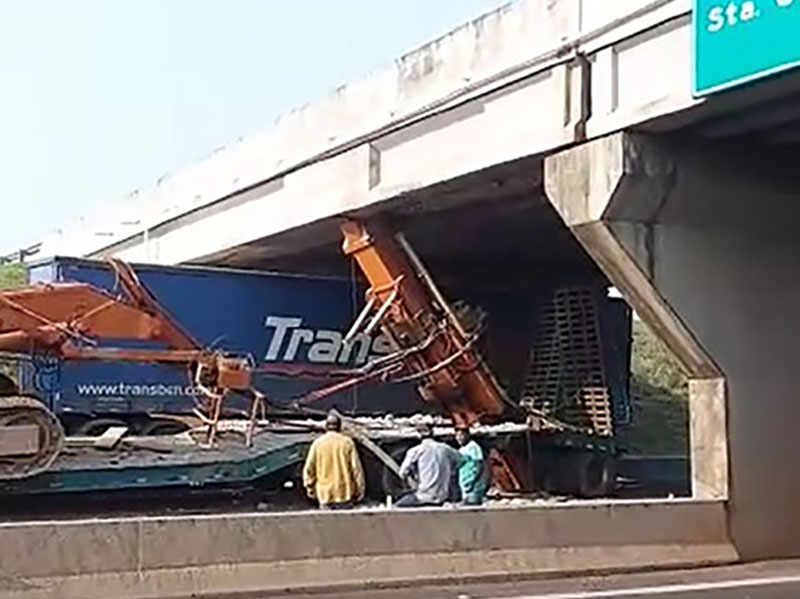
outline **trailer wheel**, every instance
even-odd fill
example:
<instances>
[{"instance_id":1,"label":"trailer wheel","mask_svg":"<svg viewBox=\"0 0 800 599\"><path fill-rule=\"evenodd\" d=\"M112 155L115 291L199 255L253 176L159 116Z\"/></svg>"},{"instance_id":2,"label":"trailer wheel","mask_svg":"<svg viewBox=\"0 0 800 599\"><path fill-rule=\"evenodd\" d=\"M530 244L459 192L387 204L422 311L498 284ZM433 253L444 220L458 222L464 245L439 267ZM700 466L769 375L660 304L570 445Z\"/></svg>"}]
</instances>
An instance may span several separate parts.
<instances>
[{"instance_id":1,"label":"trailer wheel","mask_svg":"<svg viewBox=\"0 0 800 599\"><path fill-rule=\"evenodd\" d=\"M616 489L616 460L613 455L606 453L590 453L583 456L578 469L579 483L579 492L582 497L589 498L597 498L612 495Z\"/></svg>"},{"instance_id":2,"label":"trailer wheel","mask_svg":"<svg viewBox=\"0 0 800 599\"><path fill-rule=\"evenodd\" d=\"M175 435L184 432L190 428L184 423L176 420L161 418L159 419L154 419L147 422L142 426L140 434L144 436Z\"/></svg>"},{"instance_id":3,"label":"trailer wheel","mask_svg":"<svg viewBox=\"0 0 800 599\"><path fill-rule=\"evenodd\" d=\"M86 421L76 430L76 434L80 436L100 436L107 430L112 427L121 427L130 426L122 420L111 418L99 418Z\"/></svg>"}]
</instances>

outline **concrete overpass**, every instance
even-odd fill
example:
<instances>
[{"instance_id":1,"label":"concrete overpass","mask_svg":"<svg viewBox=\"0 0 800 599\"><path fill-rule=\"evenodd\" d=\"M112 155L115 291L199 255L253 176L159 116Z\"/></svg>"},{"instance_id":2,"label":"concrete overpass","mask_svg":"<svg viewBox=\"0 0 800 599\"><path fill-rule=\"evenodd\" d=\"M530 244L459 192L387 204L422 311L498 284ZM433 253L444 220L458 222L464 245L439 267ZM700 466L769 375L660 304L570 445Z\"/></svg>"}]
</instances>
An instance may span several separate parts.
<instances>
[{"instance_id":1,"label":"concrete overpass","mask_svg":"<svg viewBox=\"0 0 800 599\"><path fill-rule=\"evenodd\" d=\"M246 262L279 254L276 237L347 211L380 208L382 204L447 181L525 157L535 156L693 106L689 88L689 0L656 1L630 0L602 5L591 0L525 1L488 14L398 59L392 68L340 89L328 98L279 118L273 130L222 149L201 163L163 179L151 189L141 191L102 215L88 215L81 225L48 239L42 252L97 255L114 254L133 259L167 263L230 260ZM488 172L480 179L489 189L509 176ZM454 203L488 195L470 180L471 196L451 198ZM657 69L650 68L664 55L672 58ZM443 200L429 200L432 209Z\"/></svg>"},{"instance_id":2,"label":"concrete overpass","mask_svg":"<svg viewBox=\"0 0 800 599\"><path fill-rule=\"evenodd\" d=\"M694 497L724 509L726 532L741 558L800 556L798 518L800 449L792 441L800 411L792 358L800 349L800 321L795 314L800 288L791 275L800 262L800 245L796 235L798 172L791 159L800 143L800 74L792 73L701 101L691 96L691 8L689 0L529 0L489 14L399 59L393 67L279 120L274 130L223 150L75 230L46 241L42 252L122 257L133 261L186 262L345 273L346 265L339 254L337 225L343 215L391 214L435 271L460 283L496 274L498 269L520 275L534 270L606 277L663 337L691 376L691 433Z\"/></svg>"},{"instance_id":3,"label":"concrete overpass","mask_svg":"<svg viewBox=\"0 0 800 599\"><path fill-rule=\"evenodd\" d=\"M503 7L401 57L391 68L352 85L343 86L324 101L304 107L278 119L273 130L226 147L188 169L162 178L157 184L45 240L41 254L109 255L168 264L191 261L248 264L293 252L313 237L313 244L327 242L325 220L345 212L382 210L393 201L393 207L435 210L466 202L518 194L518 175L535 176L533 163L494 172L495 167L525 158L534 159L570 145L628 128L662 131L684 127L708 118L718 118L701 133L715 138L793 121L797 112L791 103L776 103L774 110L763 110L765 99L778 97L799 84L788 79L701 103L691 98L690 0L625 0L608 4L585 0L529 1ZM781 128L774 141L785 143L800 137L800 131ZM477 173L473 178L456 190L459 177ZM447 193L437 193L435 185L450 182ZM758 114L741 117L747 107L758 107Z\"/></svg>"}]
</instances>

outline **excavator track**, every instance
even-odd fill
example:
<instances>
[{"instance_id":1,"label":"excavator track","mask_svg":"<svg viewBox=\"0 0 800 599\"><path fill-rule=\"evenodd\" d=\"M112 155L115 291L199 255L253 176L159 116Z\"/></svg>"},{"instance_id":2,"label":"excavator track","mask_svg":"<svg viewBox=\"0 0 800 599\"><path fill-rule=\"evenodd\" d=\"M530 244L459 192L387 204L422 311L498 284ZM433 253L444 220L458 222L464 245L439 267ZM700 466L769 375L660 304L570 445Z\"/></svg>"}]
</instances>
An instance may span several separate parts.
<instances>
[{"instance_id":1,"label":"excavator track","mask_svg":"<svg viewBox=\"0 0 800 599\"><path fill-rule=\"evenodd\" d=\"M64 443L64 432L57 418L39 401L35 397L17 396L0 397L0 481L23 478L34 475L47 469L60 453Z\"/></svg>"}]
</instances>

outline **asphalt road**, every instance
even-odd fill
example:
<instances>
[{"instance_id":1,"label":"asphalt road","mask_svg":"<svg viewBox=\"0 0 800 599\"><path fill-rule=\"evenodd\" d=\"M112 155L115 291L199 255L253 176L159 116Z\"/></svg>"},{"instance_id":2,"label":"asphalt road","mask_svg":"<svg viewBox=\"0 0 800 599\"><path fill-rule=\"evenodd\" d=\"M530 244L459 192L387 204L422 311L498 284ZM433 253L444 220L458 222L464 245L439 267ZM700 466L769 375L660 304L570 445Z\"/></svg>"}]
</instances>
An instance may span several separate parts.
<instances>
[{"instance_id":1,"label":"asphalt road","mask_svg":"<svg viewBox=\"0 0 800 599\"><path fill-rule=\"evenodd\" d=\"M659 598L680 599L800 599L800 560L718 568L595 577L576 577L556 580L520 581L495 584L469 583L438 586L420 586L392 589L349 590L323 594L289 595L295 599L618 599L655 599Z\"/></svg>"}]
</instances>

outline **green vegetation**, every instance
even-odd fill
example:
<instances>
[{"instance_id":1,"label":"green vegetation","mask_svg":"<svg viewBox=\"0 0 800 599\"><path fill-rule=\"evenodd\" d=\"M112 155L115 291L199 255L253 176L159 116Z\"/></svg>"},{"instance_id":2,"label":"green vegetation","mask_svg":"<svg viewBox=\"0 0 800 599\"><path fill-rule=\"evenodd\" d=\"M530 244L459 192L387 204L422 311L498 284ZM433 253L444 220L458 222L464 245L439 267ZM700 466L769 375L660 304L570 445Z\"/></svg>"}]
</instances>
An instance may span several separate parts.
<instances>
[{"instance_id":1,"label":"green vegetation","mask_svg":"<svg viewBox=\"0 0 800 599\"><path fill-rule=\"evenodd\" d=\"M663 396L664 399L683 400L688 399L688 381L672 354L656 335L640 320L635 320L633 324L632 375L632 383L649 395Z\"/></svg>"},{"instance_id":2,"label":"green vegetation","mask_svg":"<svg viewBox=\"0 0 800 599\"><path fill-rule=\"evenodd\" d=\"M26 284L26 274L24 265L17 263L0 264L0 290L7 289L13 289L21 287ZM13 361L6 361L0 360L0 374L2 374L15 378L15 365Z\"/></svg>"},{"instance_id":3,"label":"green vegetation","mask_svg":"<svg viewBox=\"0 0 800 599\"><path fill-rule=\"evenodd\" d=\"M19 263L11 263L7 264L0 264L0 290L5 289L13 289L21 287L26 284L26 275L24 265Z\"/></svg>"},{"instance_id":4,"label":"green vegetation","mask_svg":"<svg viewBox=\"0 0 800 599\"><path fill-rule=\"evenodd\" d=\"M630 389L632 398L633 424L621 432L620 441L631 453L657 455L680 455L688 453L688 381L671 353L657 337L641 321L635 320L633 324L633 339Z\"/></svg>"}]
</instances>

